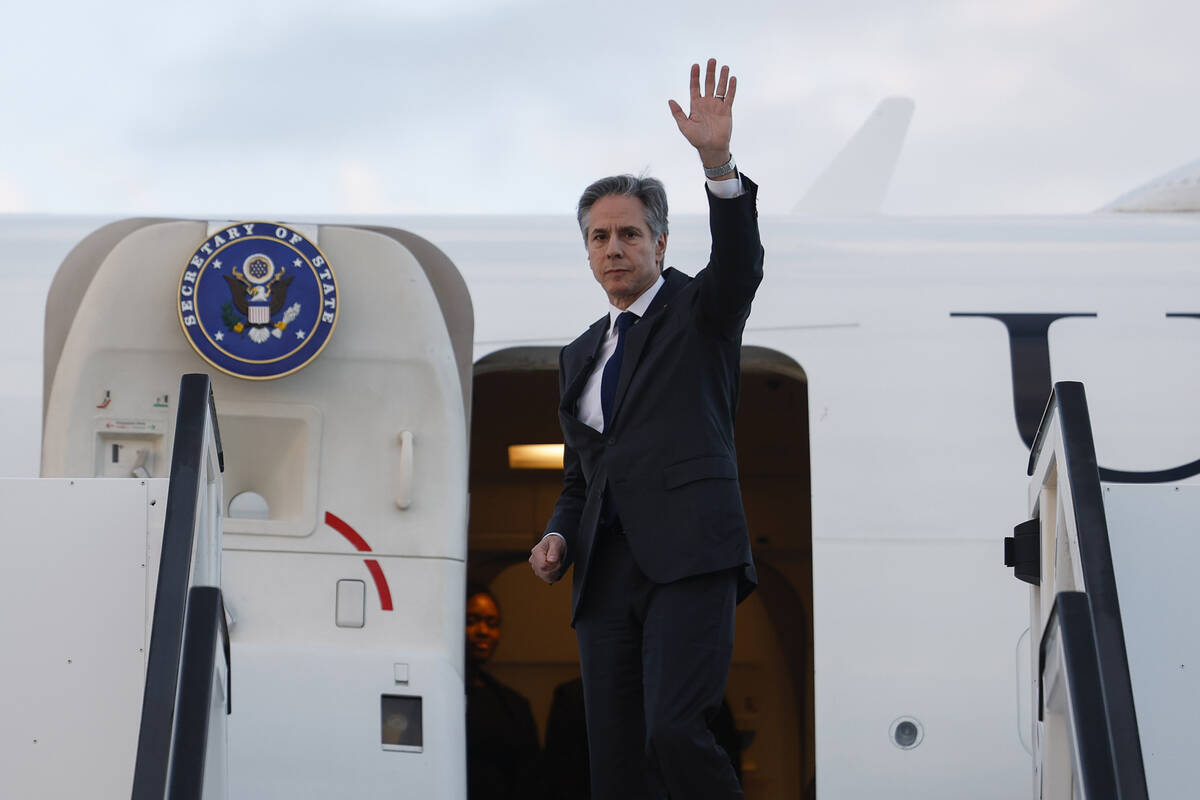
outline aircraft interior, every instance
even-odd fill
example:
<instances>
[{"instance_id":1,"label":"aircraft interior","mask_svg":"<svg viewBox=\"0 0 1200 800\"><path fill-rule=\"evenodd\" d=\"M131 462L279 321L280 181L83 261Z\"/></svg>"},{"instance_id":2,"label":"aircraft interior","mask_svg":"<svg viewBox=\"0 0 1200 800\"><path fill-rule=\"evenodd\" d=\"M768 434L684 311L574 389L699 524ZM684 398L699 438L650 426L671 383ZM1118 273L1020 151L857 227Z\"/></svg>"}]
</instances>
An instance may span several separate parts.
<instances>
[{"instance_id":1,"label":"aircraft interior","mask_svg":"<svg viewBox=\"0 0 1200 800\"><path fill-rule=\"evenodd\" d=\"M744 347L740 403L736 425L740 477L760 582L757 590L738 608L736 641L726 695L743 745L742 778L747 799L811 796L814 777L811 532L807 380L803 369L788 357L766 348ZM526 559L551 513L561 485L562 468L515 468L510 465L510 445L561 443L558 421L557 348L528 347L501 350L475 364L472 407L468 579L489 585L502 609L502 640L488 671L527 697L543 737L554 687L579 675L575 638L569 626L570 576L548 588L531 574Z\"/></svg>"}]
</instances>

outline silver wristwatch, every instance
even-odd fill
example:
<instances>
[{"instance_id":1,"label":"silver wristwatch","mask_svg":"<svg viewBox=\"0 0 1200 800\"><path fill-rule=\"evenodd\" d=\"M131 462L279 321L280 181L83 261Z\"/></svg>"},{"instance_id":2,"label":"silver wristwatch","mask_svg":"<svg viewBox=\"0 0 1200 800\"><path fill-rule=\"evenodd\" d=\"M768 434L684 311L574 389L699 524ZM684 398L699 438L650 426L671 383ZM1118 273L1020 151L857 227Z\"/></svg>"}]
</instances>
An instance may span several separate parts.
<instances>
[{"instance_id":1,"label":"silver wristwatch","mask_svg":"<svg viewBox=\"0 0 1200 800\"><path fill-rule=\"evenodd\" d=\"M729 174L736 170L736 164L732 152L727 162L717 167L711 168L704 167L704 172L707 178L714 179L720 178Z\"/></svg>"}]
</instances>

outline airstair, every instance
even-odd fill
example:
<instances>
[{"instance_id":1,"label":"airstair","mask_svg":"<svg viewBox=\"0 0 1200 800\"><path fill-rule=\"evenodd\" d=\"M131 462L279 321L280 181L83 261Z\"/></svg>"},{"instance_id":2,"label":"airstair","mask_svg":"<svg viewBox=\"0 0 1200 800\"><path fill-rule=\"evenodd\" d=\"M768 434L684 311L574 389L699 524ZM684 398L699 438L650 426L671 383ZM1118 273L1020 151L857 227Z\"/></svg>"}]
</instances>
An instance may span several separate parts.
<instances>
[{"instance_id":1,"label":"airstair","mask_svg":"<svg viewBox=\"0 0 1200 800\"><path fill-rule=\"evenodd\" d=\"M1032 519L1017 526L1005 549L1005 560L1019 579L1030 583L1031 645L1020 691L1022 735L1033 753L1033 797L1049 800L1081 798L1184 798L1194 796L1193 759L1195 719L1200 718L1200 629L1192 612L1195 564L1200 555L1200 486L1101 484L1083 384L1063 381L1055 386L1033 446L1029 464L1029 506Z\"/></svg>"},{"instance_id":2,"label":"airstair","mask_svg":"<svg viewBox=\"0 0 1200 800\"><path fill-rule=\"evenodd\" d=\"M405 231L365 226L138 219L107 225L80 242L61 265L47 298L41 478L0 479L0 709L0 798L202 798L393 797L396 793L459 800L466 796L463 647L472 311L466 286L453 263L432 244Z\"/></svg>"},{"instance_id":3,"label":"airstair","mask_svg":"<svg viewBox=\"0 0 1200 800\"><path fill-rule=\"evenodd\" d=\"M169 478L131 480L46 478L0 480L0 499L6 514L6 556L0 568L0 600L5 608L2 700L6 711L0 742L5 761L0 795L13 798L122 797L145 798L227 798L227 720L230 709L230 643L221 585L222 454L209 376L191 373L181 379Z\"/></svg>"}]
</instances>

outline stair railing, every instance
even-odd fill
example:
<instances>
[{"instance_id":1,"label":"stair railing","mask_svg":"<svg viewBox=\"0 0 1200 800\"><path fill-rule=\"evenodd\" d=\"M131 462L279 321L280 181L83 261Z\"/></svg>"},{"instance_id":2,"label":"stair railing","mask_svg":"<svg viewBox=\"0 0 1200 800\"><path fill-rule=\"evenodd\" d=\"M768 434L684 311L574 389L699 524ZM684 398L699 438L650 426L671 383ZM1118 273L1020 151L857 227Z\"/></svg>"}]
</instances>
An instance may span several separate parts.
<instances>
[{"instance_id":1,"label":"stair railing","mask_svg":"<svg viewBox=\"0 0 1200 800\"><path fill-rule=\"evenodd\" d=\"M1031 632L1040 645L1032 655L1034 683L1029 698L1033 708L1034 796L1042 798L1116 798L1120 800L1145 800L1148 792L1096 455L1084 389L1080 382L1056 382L1033 445L1028 466L1031 520L1016 527L1015 535L1006 541L1006 561L1019 578L1031 584Z\"/></svg>"},{"instance_id":2,"label":"stair railing","mask_svg":"<svg viewBox=\"0 0 1200 800\"><path fill-rule=\"evenodd\" d=\"M231 711L229 641L221 592L222 449L209 376L189 373L181 379L164 527L132 793L133 800L179 800L225 798L226 716Z\"/></svg>"}]
</instances>

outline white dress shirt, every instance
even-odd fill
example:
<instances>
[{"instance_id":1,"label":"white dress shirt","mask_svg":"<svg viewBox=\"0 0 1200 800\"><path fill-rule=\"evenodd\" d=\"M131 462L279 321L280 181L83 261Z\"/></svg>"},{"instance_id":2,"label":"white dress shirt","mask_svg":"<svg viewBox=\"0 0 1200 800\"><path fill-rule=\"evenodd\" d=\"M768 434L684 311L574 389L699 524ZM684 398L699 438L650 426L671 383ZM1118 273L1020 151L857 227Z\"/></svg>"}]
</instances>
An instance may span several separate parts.
<instances>
[{"instance_id":1,"label":"white dress shirt","mask_svg":"<svg viewBox=\"0 0 1200 800\"><path fill-rule=\"evenodd\" d=\"M609 328L602 340L593 371L584 387L577 404L576 415L583 422L597 431L603 432L604 424L601 397L601 387L604 368L615 351L618 335L615 325L616 319L623 311L610 303L609 310ZM656 281L637 298L626 310L636 315L639 320L644 316L653 299L665 282L661 272Z\"/></svg>"}]
</instances>

